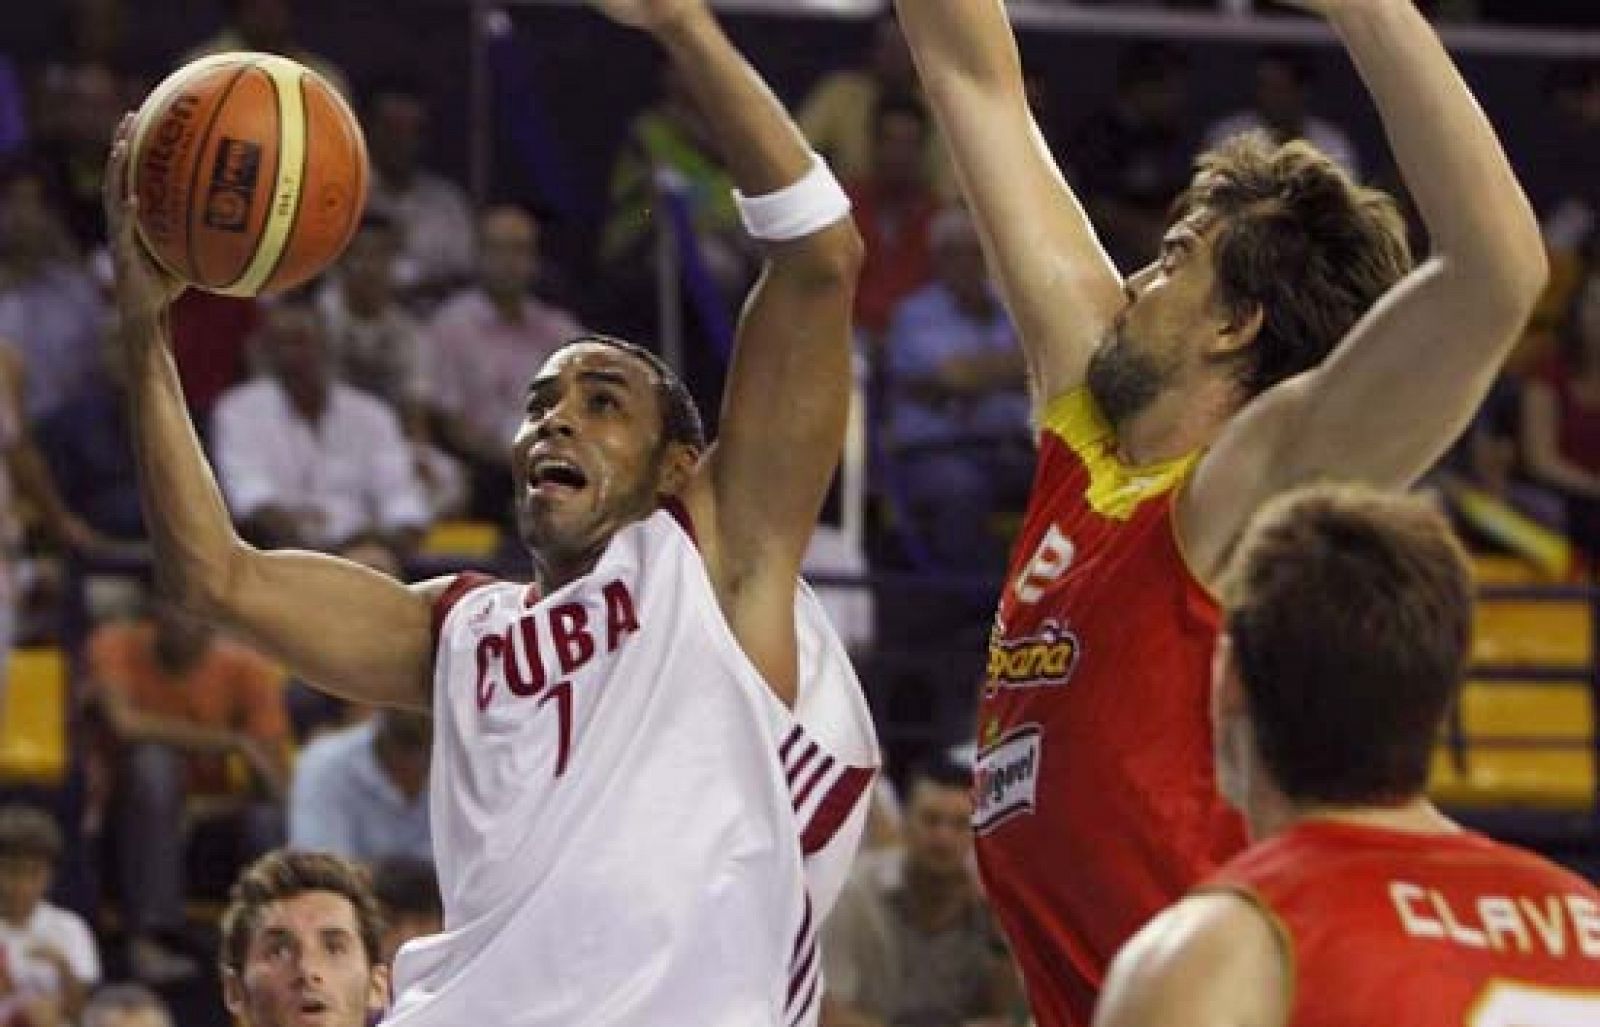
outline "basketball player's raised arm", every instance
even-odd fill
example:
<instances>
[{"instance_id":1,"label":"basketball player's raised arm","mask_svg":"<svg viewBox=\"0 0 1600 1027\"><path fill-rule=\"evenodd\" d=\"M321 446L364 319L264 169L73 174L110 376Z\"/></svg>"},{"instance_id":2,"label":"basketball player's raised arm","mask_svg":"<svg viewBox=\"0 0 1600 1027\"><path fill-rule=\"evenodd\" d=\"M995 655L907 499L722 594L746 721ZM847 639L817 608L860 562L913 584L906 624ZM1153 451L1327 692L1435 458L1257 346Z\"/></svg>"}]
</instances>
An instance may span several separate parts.
<instances>
[{"instance_id":1,"label":"basketball player's raised arm","mask_svg":"<svg viewBox=\"0 0 1600 1027\"><path fill-rule=\"evenodd\" d=\"M740 320L720 418L719 435L683 496L698 525L708 570L734 635L781 699L792 701L795 688L794 593L796 576L841 453L851 394L851 307L862 248L845 200L781 104L725 36L704 0L600 0L598 5L615 19L647 29L663 45L694 95L738 190L746 199L746 218L755 233L769 239L764 267ZM767 212L759 229L753 205Z\"/></svg>"},{"instance_id":2,"label":"basketball player's raised arm","mask_svg":"<svg viewBox=\"0 0 1600 1027\"><path fill-rule=\"evenodd\" d=\"M1289 983L1286 976L1286 955L1265 917L1239 896L1228 894L1205 894L1188 897L1153 920L1120 950L1110 969L1095 1013L1094 1027L1146 1027L1157 1024L1184 1024L1190 1027L1283 1027L1289 1015Z\"/></svg>"},{"instance_id":3,"label":"basketball player's raised arm","mask_svg":"<svg viewBox=\"0 0 1600 1027\"><path fill-rule=\"evenodd\" d=\"M987 257L1017 324L1028 364L1034 408L1082 382L1090 355L1124 304L1122 279L1101 246L1083 208L1056 165L1027 105L1019 53L1001 0L895 0L898 14L941 131L950 147L961 188L977 219Z\"/></svg>"},{"instance_id":4,"label":"basketball player's raised arm","mask_svg":"<svg viewBox=\"0 0 1600 1027\"><path fill-rule=\"evenodd\" d=\"M1263 499L1299 484L1328 477L1394 488L1406 488L1431 466L1468 424L1526 323L1547 278L1547 261L1537 221L1493 130L1429 24L1409 0L1305 0L1296 4L1325 14L1347 47L1377 105L1401 171L1422 215L1433 246L1430 256L1378 301L1321 366L1265 392L1234 419L1198 467L1180 510L1180 528L1197 573L1206 578L1218 571L1234 538Z\"/></svg>"},{"instance_id":5,"label":"basketball player's raised arm","mask_svg":"<svg viewBox=\"0 0 1600 1027\"><path fill-rule=\"evenodd\" d=\"M128 149L126 120L115 142L106 175L106 205L116 266L120 341L127 361L129 406L144 509L158 578L186 607L237 632L306 681L350 699L370 703L427 707L432 663L431 599L442 587L437 583L412 588L349 562L317 554L290 551L262 552L240 540L191 424L170 348L167 307L180 290L152 264L134 235L135 202L121 191Z\"/></svg>"}]
</instances>

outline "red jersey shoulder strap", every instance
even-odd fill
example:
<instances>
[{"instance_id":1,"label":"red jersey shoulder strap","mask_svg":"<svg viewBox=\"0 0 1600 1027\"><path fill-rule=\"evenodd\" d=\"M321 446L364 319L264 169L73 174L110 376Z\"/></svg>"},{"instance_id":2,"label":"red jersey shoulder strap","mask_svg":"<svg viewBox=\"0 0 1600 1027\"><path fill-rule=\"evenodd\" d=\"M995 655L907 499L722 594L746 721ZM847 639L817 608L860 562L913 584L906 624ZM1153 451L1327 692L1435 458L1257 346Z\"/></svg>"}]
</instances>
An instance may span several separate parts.
<instances>
[{"instance_id":1,"label":"red jersey shoulder strap","mask_svg":"<svg viewBox=\"0 0 1600 1027\"><path fill-rule=\"evenodd\" d=\"M476 590L496 583L496 579L488 575L471 571L458 574L434 602L432 610L432 636L436 648L446 620L457 604L470 593Z\"/></svg>"}]
</instances>

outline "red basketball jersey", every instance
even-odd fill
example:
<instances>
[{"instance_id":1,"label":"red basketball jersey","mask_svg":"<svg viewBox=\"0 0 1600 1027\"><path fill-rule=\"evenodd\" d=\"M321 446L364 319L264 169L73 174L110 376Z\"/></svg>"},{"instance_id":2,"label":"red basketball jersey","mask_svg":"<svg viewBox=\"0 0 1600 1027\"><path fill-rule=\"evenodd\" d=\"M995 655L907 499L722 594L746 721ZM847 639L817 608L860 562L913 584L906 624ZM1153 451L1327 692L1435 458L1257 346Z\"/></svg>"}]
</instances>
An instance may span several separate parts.
<instances>
[{"instance_id":1,"label":"red basketball jersey","mask_svg":"<svg viewBox=\"0 0 1600 1027\"><path fill-rule=\"evenodd\" d=\"M1415 1027L1591 1027L1600 1023L1600 891L1575 875L1535 855L1472 833L1426 835L1331 822L1304 823L1255 847L1226 866L1203 890L1232 890L1255 902L1272 917L1290 952L1293 992L1289 1027L1367 1027L1378 1023Z\"/></svg>"},{"instance_id":2,"label":"red basketball jersey","mask_svg":"<svg viewBox=\"0 0 1600 1027\"><path fill-rule=\"evenodd\" d=\"M1194 456L1161 465L1131 468L1116 460L1114 436L1084 389L1059 397L1044 413L1035 483L993 630L980 712L974 826L983 881L1024 975L1039 1027L1087 1024L1108 962L1132 933L1245 847L1244 827L1215 791L1208 710L1209 668L1219 618L1217 605L1186 567L1174 533L1172 499L1194 465Z\"/></svg>"}]
</instances>

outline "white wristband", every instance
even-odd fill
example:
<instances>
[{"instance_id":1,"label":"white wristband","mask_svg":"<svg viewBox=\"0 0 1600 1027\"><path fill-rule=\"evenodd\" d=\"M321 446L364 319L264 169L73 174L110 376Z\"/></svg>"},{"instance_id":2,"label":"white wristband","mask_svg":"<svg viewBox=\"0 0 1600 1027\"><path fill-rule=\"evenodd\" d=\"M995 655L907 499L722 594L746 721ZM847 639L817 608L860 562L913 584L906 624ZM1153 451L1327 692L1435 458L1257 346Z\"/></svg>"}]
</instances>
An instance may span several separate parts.
<instances>
[{"instance_id":1,"label":"white wristband","mask_svg":"<svg viewBox=\"0 0 1600 1027\"><path fill-rule=\"evenodd\" d=\"M823 158L814 153L812 167L801 179L775 192L751 197L734 190L733 196L745 229L754 238L765 241L778 242L802 238L832 225L851 212L850 201Z\"/></svg>"}]
</instances>

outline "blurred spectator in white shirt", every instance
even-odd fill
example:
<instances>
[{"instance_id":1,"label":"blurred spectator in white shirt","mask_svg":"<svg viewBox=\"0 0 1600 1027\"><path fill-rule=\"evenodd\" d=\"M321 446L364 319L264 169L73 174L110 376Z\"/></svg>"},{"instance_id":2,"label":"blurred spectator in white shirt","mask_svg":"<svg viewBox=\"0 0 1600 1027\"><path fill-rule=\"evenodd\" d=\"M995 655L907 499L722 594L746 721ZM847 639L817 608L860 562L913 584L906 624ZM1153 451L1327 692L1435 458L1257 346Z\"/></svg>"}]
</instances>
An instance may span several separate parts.
<instances>
[{"instance_id":1,"label":"blurred spectator in white shirt","mask_svg":"<svg viewBox=\"0 0 1600 1027\"><path fill-rule=\"evenodd\" d=\"M61 832L49 815L32 807L11 805L0 808L0 1022L45 1025L72 1021L83 1006L86 991L101 979L101 963L95 940L82 917L45 900L64 848Z\"/></svg>"},{"instance_id":2,"label":"blurred spectator in white shirt","mask_svg":"<svg viewBox=\"0 0 1600 1027\"><path fill-rule=\"evenodd\" d=\"M385 214L369 210L319 300L337 378L382 400L398 414L413 451L416 471L428 495L430 509L435 517L453 516L467 501L464 470L451 457L432 446L427 413L432 401L424 327L400 304L396 291L394 269L400 242L399 226Z\"/></svg>"},{"instance_id":3,"label":"blurred spectator in white shirt","mask_svg":"<svg viewBox=\"0 0 1600 1027\"><path fill-rule=\"evenodd\" d=\"M359 546L382 548L401 559L413 550L429 520L426 498L414 472L411 452L395 412L378 399L335 380L322 319L305 293L280 298L269 307L257 343L267 374L230 390L219 399L213 415L213 442L220 481L243 534L260 545L347 551Z\"/></svg>"}]
</instances>

